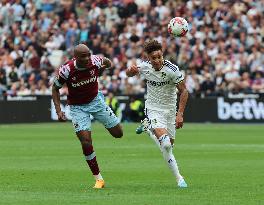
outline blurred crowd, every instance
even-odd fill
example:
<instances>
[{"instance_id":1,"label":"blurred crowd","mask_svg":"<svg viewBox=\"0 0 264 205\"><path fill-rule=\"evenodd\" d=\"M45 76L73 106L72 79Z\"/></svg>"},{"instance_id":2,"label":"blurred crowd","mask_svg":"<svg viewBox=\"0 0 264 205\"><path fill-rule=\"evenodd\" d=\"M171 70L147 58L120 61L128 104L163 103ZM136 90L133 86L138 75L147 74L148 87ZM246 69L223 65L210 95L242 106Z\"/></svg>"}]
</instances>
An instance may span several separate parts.
<instances>
[{"instance_id":1,"label":"blurred crowd","mask_svg":"<svg viewBox=\"0 0 264 205\"><path fill-rule=\"evenodd\" d=\"M191 95L198 97L202 96L223 96L229 93L264 93L264 0L192 0L186 1L172 0L67 0L1 0L0 5L0 96L41 95L50 95L52 82L60 64L73 57L73 47L79 43L86 43L94 53L110 58L114 64L114 69L101 72L100 87L106 95L109 91L114 94L135 95L145 94L145 83L139 77L127 78L124 70L133 63L138 63L140 59L145 58L142 48L143 43L148 39L155 38L162 43L165 58L178 65L186 77L186 85ZM186 37L175 39L168 35L167 26L169 20L176 16L184 17L189 23L189 31ZM62 88L60 94L67 94L67 88Z\"/></svg>"}]
</instances>

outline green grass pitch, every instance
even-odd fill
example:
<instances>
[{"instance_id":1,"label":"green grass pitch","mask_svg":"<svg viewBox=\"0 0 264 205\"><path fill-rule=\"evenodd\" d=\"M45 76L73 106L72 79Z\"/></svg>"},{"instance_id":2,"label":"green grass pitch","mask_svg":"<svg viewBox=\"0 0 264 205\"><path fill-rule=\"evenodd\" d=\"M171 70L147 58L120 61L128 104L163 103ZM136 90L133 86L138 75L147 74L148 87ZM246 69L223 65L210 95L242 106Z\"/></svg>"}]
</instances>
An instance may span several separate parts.
<instances>
[{"instance_id":1,"label":"green grass pitch","mask_svg":"<svg viewBox=\"0 0 264 205\"><path fill-rule=\"evenodd\" d=\"M185 189L177 188L174 178L163 159L161 154L154 143L145 135L135 135L136 124L124 124L124 139L113 139L100 124L93 124L93 135L94 145L101 171L106 183L106 188L102 190L95 190L91 188L94 184L94 180L83 158L81 148L70 123L51 123L44 124L0 125L0 205L51 205L55 204L70 205L76 204L97 205L176 205L264 205L264 126L260 124L256 125L218 124L185 124L184 128L178 131L174 153L189 187Z\"/></svg>"}]
</instances>

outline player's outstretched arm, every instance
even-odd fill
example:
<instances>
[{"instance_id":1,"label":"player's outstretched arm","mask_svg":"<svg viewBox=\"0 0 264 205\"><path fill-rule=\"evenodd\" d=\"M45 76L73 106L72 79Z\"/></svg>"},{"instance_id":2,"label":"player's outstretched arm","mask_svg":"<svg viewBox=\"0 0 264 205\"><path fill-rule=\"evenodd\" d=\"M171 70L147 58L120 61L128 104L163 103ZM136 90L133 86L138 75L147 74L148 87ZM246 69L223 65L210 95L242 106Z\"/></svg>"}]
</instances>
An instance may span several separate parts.
<instances>
[{"instance_id":1,"label":"player's outstretched arm","mask_svg":"<svg viewBox=\"0 0 264 205\"><path fill-rule=\"evenodd\" d=\"M183 80L182 82L181 82L177 85L177 89L178 89L180 95L179 98L179 107L176 118L176 128L178 129L183 127L183 118L184 112L188 98L188 92L186 88L185 83Z\"/></svg>"},{"instance_id":2,"label":"player's outstretched arm","mask_svg":"<svg viewBox=\"0 0 264 205\"><path fill-rule=\"evenodd\" d=\"M112 63L111 60L105 57L103 59L102 67L100 68L107 69L112 67Z\"/></svg>"},{"instance_id":3,"label":"player's outstretched arm","mask_svg":"<svg viewBox=\"0 0 264 205\"><path fill-rule=\"evenodd\" d=\"M138 74L139 74L139 70L137 66L135 65L130 66L128 69L127 67L126 74L128 77L132 77Z\"/></svg>"},{"instance_id":4,"label":"player's outstretched arm","mask_svg":"<svg viewBox=\"0 0 264 205\"><path fill-rule=\"evenodd\" d=\"M67 120L64 112L61 111L60 102L60 97L59 88L54 84L52 87L52 97L54 104L56 112L58 116L58 120L63 122Z\"/></svg>"}]
</instances>

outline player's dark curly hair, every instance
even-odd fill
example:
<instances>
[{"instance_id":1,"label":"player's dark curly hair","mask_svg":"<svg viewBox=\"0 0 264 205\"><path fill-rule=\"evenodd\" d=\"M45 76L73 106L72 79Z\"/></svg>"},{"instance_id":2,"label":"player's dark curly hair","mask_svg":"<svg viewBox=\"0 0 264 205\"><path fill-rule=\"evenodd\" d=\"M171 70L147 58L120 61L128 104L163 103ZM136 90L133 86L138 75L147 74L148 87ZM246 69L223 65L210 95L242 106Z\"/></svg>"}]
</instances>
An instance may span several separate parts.
<instances>
[{"instance_id":1,"label":"player's dark curly hair","mask_svg":"<svg viewBox=\"0 0 264 205\"><path fill-rule=\"evenodd\" d=\"M154 51L162 50L162 45L156 40L150 40L144 43L144 51L148 54L149 54Z\"/></svg>"}]
</instances>

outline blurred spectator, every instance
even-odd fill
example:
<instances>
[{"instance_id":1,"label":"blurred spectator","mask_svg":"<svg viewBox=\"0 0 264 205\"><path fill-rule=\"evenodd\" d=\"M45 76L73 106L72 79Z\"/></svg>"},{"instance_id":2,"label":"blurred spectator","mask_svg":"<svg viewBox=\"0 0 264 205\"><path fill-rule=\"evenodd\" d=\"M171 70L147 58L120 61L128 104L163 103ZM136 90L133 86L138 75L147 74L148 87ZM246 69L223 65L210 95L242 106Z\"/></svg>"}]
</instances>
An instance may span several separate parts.
<instances>
[{"instance_id":1,"label":"blurred spectator","mask_svg":"<svg viewBox=\"0 0 264 205\"><path fill-rule=\"evenodd\" d=\"M12 65L10 73L9 71L9 76L8 74L11 83L18 82L19 81L17 71L15 70L17 70L15 66L13 65Z\"/></svg>"},{"instance_id":2,"label":"blurred spectator","mask_svg":"<svg viewBox=\"0 0 264 205\"><path fill-rule=\"evenodd\" d=\"M13 83L10 88L11 89L7 90L7 95L10 96L17 96L17 84L15 83Z\"/></svg>"},{"instance_id":3,"label":"blurred spectator","mask_svg":"<svg viewBox=\"0 0 264 205\"><path fill-rule=\"evenodd\" d=\"M225 80L227 84L227 88L229 92L237 92L239 89L239 84L240 76L238 70L237 70L233 67L232 67L228 70L227 70L224 77L225 77Z\"/></svg>"},{"instance_id":4,"label":"blurred spectator","mask_svg":"<svg viewBox=\"0 0 264 205\"><path fill-rule=\"evenodd\" d=\"M2 88L2 89L7 85L6 72L3 68L1 64L0 65L0 84Z\"/></svg>"},{"instance_id":5,"label":"blurred spectator","mask_svg":"<svg viewBox=\"0 0 264 205\"><path fill-rule=\"evenodd\" d=\"M221 70L217 70L215 76L215 91L217 95L223 96L224 94L227 90L226 82L224 78L224 75Z\"/></svg>"},{"instance_id":6,"label":"blurred spectator","mask_svg":"<svg viewBox=\"0 0 264 205\"><path fill-rule=\"evenodd\" d=\"M17 95L20 96L25 96L30 95L30 91L26 86L25 84L21 84L19 90L17 91Z\"/></svg>"},{"instance_id":7,"label":"blurred spectator","mask_svg":"<svg viewBox=\"0 0 264 205\"><path fill-rule=\"evenodd\" d=\"M257 93L262 92L264 92L264 80L263 73L259 72L256 72L255 77L252 82L252 88L253 92Z\"/></svg>"},{"instance_id":8,"label":"blurred spectator","mask_svg":"<svg viewBox=\"0 0 264 205\"><path fill-rule=\"evenodd\" d=\"M109 106L117 117L120 117L121 113L120 107L119 103L117 99L112 92L109 92L106 98L106 102L108 106L109 104Z\"/></svg>"},{"instance_id":9,"label":"blurred spectator","mask_svg":"<svg viewBox=\"0 0 264 205\"><path fill-rule=\"evenodd\" d=\"M85 2L81 2L77 4L76 7L76 11L77 17L81 18L85 18L86 13L87 15L88 10L87 10Z\"/></svg>"},{"instance_id":10,"label":"blurred spectator","mask_svg":"<svg viewBox=\"0 0 264 205\"><path fill-rule=\"evenodd\" d=\"M131 96L128 110L127 111L126 116L129 116L129 120L135 122L141 122L139 121L143 120L144 116L144 105L142 101L134 96Z\"/></svg>"},{"instance_id":11,"label":"blurred spectator","mask_svg":"<svg viewBox=\"0 0 264 205\"><path fill-rule=\"evenodd\" d=\"M251 91L251 83L250 74L248 72L244 72L242 75L239 83L241 91L246 93L250 93Z\"/></svg>"},{"instance_id":12,"label":"blurred spectator","mask_svg":"<svg viewBox=\"0 0 264 205\"><path fill-rule=\"evenodd\" d=\"M206 96L212 96L216 94L214 94L215 88L215 84L212 79L210 74L208 73L206 73L205 76L205 78L201 85L201 92Z\"/></svg>"},{"instance_id":13,"label":"blurred spectator","mask_svg":"<svg viewBox=\"0 0 264 205\"><path fill-rule=\"evenodd\" d=\"M200 92L200 80L198 75L195 70L191 70L191 73L187 75L185 80L186 84L186 87L189 93L193 96L195 96L199 94Z\"/></svg>"},{"instance_id":14,"label":"blurred spectator","mask_svg":"<svg viewBox=\"0 0 264 205\"><path fill-rule=\"evenodd\" d=\"M12 8L14 12L13 14L15 18L16 23L17 22L21 22L20 23L22 22L22 18L24 14L25 11L24 8L21 3L21 0L15 0L15 3L10 7Z\"/></svg>"},{"instance_id":15,"label":"blurred spectator","mask_svg":"<svg viewBox=\"0 0 264 205\"><path fill-rule=\"evenodd\" d=\"M19 46L18 45L14 45L14 49L10 54L11 58L13 59L15 66L19 67L20 65L23 61L23 51L19 49Z\"/></svg>"},{"instance_id":16,"label":"blurred spectator","mask_svg":"<svg viewBox=\"0 0 264 205\"><path fill-rule=\"evenodd\" d=\"M91 7L88 13L87 19L88 21L92 21L93 19L97 19L99 16L101 12L101 8L97 6L97 5L96 3L92 3L91 6Z\"/></svg>"}]
</instances>

